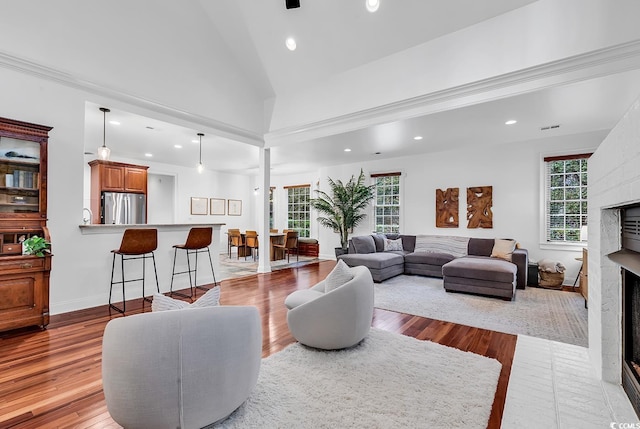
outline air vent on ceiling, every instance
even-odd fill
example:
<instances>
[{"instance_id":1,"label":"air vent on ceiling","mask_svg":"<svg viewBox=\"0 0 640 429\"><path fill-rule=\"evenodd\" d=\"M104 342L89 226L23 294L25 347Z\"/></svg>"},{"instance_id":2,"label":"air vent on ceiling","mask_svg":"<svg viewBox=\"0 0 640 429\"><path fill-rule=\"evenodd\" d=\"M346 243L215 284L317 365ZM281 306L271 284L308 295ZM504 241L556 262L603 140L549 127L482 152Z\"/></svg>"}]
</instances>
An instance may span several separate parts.
<instances>
[{"instance_id":1,"label":"air vent on ceiling","mask_svg":"<svg viewBox=\"0 0 640 429\"><path fill-rule=\"evenodd\" d=\"M545 126L540 128L541 132L542 131L553 129L556 129L560 127L560 124L554 124L556 125Z\"/></svg>"}]
</instances>

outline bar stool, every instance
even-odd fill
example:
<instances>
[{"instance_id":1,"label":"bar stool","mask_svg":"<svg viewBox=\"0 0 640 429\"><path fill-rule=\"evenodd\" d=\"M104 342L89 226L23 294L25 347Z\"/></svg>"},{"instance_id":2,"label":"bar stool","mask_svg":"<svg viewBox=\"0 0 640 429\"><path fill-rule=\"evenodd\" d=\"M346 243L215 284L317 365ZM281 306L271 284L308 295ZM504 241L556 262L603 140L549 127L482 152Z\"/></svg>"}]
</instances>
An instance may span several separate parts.
<instances>
[{"instance_id":1,"label":"bar stool","mask_svg":"<svg viewBox=\"0 0 640 429\"><path fill-rule=\"evenodd\" d=\"M137 281L142 281L142 293L143 299L151 303L151 299L147 298L144 292L146 259L151 258L153 261L157 291L160 292L154 254L153 252L157 249L157 229L125 229L120 248L112 251L113 255L109 301L109 307L119 312L124 314L126 306L125 291L125 283ZM124 260L142 259L143 263L142 278L125 280ZM122 283L123 302L122 309L111 303L113 284ZM114 281L114 274L116 255L121 256L121 265L122 281Z\"/></svg>"},{"instance_id":2,"label":"bar stool","mask_svg":"<svg viewBox=\"0 0 640 429\"><path fill-rule=\"evenodd\" d=\"M185 244L178 245L174 245L174 257L172 275L170 289L170 294L175 294L187 298L192 298L194 287L203 290L210 290L206 286L197 286L198 253L202 253L206 251L208 254L215 287L217 283L211 257L209 247L212 241L212 227L193 227L190 230ZM186 295L172 290L174 278L175 274L183 274L188 272L190 287L190 295ZM188 270L181 272L175 272L175 266L178 249L186 250L187 264ZM191 270L190 260L189 256L195 253L195 266ZM193 280L191 275L192 271L194 273Z\"/></svg>"}]
</instances>

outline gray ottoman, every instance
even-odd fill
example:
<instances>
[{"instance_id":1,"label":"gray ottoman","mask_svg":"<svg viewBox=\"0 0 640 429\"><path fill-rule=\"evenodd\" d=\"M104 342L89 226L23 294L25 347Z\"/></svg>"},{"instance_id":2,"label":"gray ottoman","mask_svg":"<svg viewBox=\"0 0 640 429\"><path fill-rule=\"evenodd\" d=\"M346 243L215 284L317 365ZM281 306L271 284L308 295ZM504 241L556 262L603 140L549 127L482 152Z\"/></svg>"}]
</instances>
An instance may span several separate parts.
<instances>
[{"instance_id":1,"label":"gray ottoman","mask_svg":"<svg viewBox=\"0 0 640 429\"><path fill-rule=\"evenodd\" d=\"M458 258L443 265L442 270L444 281L444 287L446 291L450 291L465 292L500 297L506 300L511 300L515 297L517 266L512 263L501 259L495 258L476 256L465 256L467 257Z\"/></svg>"}]
</instances>

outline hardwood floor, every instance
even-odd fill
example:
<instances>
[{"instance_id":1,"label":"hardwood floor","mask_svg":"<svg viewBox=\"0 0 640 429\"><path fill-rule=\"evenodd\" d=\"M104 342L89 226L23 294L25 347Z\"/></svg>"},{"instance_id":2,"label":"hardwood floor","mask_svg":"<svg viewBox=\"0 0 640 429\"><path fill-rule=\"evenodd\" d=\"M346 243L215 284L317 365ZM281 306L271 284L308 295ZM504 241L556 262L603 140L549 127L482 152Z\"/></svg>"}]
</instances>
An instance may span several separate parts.
<instances>
[{"instance_id":1,"label":"hardwood floor","mask_svg":"<svg viewBox=\"0 0 640 429\"><path fill-rule=\"evenodd\" d=\"M107 306L104 306L51 317L51 322L46 330L28 329L0 334L0 428L118 428L109 415L105 405L101 382L101 344L104 327L111 318L122 317L114 312L110 314ZM298 268L221 281L221 305L255 305L260 309L263 329L263 356L268 356L281 350L294 341L287 327L284 299L292 290L308 288L324 278L335 265L334 261L325 261ZM376 309L373 322L374 327L434 342L497 359L503 364L488 428L500 427L517 336L420 317ZM127 314L150 311L150 305L140 299L127 302Z\"/></svg>"}]
</instances>

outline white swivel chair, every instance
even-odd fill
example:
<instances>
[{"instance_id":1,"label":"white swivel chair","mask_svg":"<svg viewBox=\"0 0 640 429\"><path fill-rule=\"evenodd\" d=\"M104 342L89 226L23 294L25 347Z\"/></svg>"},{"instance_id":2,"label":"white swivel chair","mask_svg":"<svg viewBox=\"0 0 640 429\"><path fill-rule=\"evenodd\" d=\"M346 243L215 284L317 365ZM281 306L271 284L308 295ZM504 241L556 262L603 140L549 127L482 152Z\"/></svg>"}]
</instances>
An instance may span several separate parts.
<instances>
[{"instance_id":1,"label":"white swivel chair","mask_svg":"<svg viewBox=\"0 0 640 429\"><path fill-rule=\"evenodd\" d=\"M111 320L106 326L103 338L102 367L103 388L108 410L114 420L127 429L142 428L201 428L226 418L246 400L256 385L261 361L262 341L260 316L256 307L233 306L212 307L144 313Z\"/></svg>"},{"instance_id":2,"label":"white swivel chair","mask_svg":"<svg viewBox=\"0 0 640 429\"><path fill-rule=\"evenodd\" d=\"M311 347L328 350L347 348L355 345L365 338L370 329L372 321L374 304L374 284L370 271L364 265L349 268L354 275L352 279L341 286L325 293L325 279L308 290L295 291L286 298L285 303L288 309L287 322L292 335L301 343Z\"/></svg>"}]
</instances>

